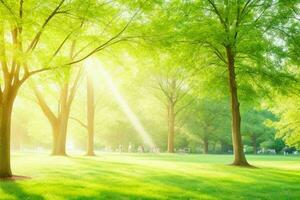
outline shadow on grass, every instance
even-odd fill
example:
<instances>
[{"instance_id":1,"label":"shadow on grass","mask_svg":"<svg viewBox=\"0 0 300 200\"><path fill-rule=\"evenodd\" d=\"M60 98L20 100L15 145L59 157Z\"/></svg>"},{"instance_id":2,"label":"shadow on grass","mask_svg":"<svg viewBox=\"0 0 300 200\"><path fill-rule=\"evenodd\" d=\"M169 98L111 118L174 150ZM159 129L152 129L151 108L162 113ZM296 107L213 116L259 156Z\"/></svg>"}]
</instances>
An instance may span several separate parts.
<instances>
[{"instance_id":1,"label":"shadow on grass","mask_svg":"<svg viewBox=\"0 0 300 200\"><path fill-rule=\"evenodd\" d=\"M300 181L300 172L286 169L279 169L273 168L273 161L269 168L263 167L256 169L234 167L226 165L227 161L232 159L230 156L208 156L202 157L163 155L144 156L134 155L112 155L92 158L84 157L52 157L46 158L43 162L35 158L36 163L29 162L25 167L22 161L22 166L26 171L31 172L32 180L14 182L20 185L16 185L9 183L0 183L0 200L1 198L1 190L17 199L69 199L73 200L122 199L136 200L141 199L200 199L213 200L222 199L226 200L237 199L297 199L300 195L298 188ZM29 167L37 164L38 167L33 169ZM216 162L219 157L223 159Z\"/></svg>"},{"instance_id":2,"label":"shadow on grass","mask_svg":"<svg viewBox=\"0 0 300 200\"><path fill-rule=\"evenodd\" d=\"M127 194L126 194L122 192L115 191L111 190L113 191L104 191L98 194L90 196L78 195L75 196L77 197L70 197L67 199L72 200L115 200L113 199L120 200L151 200L160 199L162 198L149 197L141 195Z\"/></svg>"},{"instance_id":3,"label":"shadow on grass","mask_svg":"<svg viewBox=\"0 0 300 200\"><path fill-rule=\"evenodd\" d=\"M31 200L44 200L43 196L36 194L29 193L24 191L18 184L16 181L0 181L0 189L5 193L12 196L15 199L22 200L26 199ZM1 200L1 196L0 198Z\"/></svg>"},{"instance_id":4,"label":"shadow on grass","mask_svg":"<svg viewBox=\"0 0 300 200\"><path fill-rule=\"evenodd\" d=\"M222 164L213 164L203 167L194 163L189 164L184 162L175 164L167 161L163 162L159 165L152 166L147 163L132 163L112 162L100 160L92 160L84 158L71 158L67 158L75 162L71 165L50 170L46 168L42 170L48 175L46 176L59 177L64 181L59 182L56 178L49 180L49 184L55 184L55 187L62 188L66 191L76 191L76 195L67 192L61 195L68 199L170 199L264 199L297 199L300 195L298 188L300 181L300 173L287 170L278 170L270 168L259 168L254 170L250 168L241 168L229 166ZM86 193L87 189L91 193ZM69 197L74 195L74 198Z\"/></svg>"}]
</instances>

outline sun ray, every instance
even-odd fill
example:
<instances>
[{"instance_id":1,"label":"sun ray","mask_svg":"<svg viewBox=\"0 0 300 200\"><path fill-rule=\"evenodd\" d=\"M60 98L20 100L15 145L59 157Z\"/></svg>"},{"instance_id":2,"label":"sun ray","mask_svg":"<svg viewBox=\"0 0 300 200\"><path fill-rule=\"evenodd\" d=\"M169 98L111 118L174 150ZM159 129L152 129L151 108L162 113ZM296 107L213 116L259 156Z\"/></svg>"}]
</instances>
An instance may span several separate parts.
<instances>
[{"instance_id":1,"label":"sun ray","mask_svg":"<svg viewBox=\"0 0 300 200\"><path fill-rule=\"evenodd\" d=\"M127 117L130 122L139 135L145 143L147 145L148 145L153 151L156 147L152 139L149 134L145 129L141 122L135 113L133 112L128 103L119 90L115 84L112 78L103 65L99 60L95 59L89 59L86 63L87 68L90 72L88 73L91 73L91 71L94 71L93 75L100 74L103 79L107 85L114 99L119 106L120 108Z\"/></svg>"}]
</instances>

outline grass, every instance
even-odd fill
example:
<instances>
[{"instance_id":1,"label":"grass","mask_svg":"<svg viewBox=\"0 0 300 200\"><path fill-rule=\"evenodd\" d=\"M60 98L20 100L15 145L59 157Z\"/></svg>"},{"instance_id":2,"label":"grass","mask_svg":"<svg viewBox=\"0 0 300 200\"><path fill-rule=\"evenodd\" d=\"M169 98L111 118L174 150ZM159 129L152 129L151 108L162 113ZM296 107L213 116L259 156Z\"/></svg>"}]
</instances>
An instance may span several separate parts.
<instances>
[{"instance_id":1,"label":"grass","mask_svg":"<svg viewBox=\"0 0 300 200\"><path fill-rule=\"evenodd\" d=\"M241 199L278 199L282 200L295 199L300 199L300 157L294 156L247 156L249 162L259 168L256 169L228 166L232 160L232 155L205 155L131 154L101 153L96 157L90 158L81 156L67 157L56 157L40 154L19 153L13 155L12 161L14 174L30 176L30 180L4 181L0 182L0 199L33 199L41 200L45 199L54 200L71 199L69 200L82 199L92 200L97 199L182 199L212 199L236 200Z\"/></svg>"}]
</instances>

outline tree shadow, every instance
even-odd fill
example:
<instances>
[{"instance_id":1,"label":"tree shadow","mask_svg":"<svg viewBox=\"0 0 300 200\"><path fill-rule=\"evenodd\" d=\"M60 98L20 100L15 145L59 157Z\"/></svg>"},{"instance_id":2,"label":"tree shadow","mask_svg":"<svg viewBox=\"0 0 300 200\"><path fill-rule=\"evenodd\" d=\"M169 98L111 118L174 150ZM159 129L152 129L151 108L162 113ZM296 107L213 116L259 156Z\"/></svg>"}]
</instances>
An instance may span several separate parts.
<instances>
[{"instance_id":1,"label":"tree shadow","mask_svg":"<svg viewBox=\"0 0 300 200\"><path fill-rule=\"evenodd\" d=\"M191 157L187 158L179 156L171 156L172 158L161 156L156 160L143 155L130 160L131 157L126 155L123 157L111 155L114 158L98 157L94 158L80 157L51 158L51 162L48 160L31 174L34 178L33 180L18 182L13 184L0 182L0 198L4 198L1 194L8 194L8 198L17 199L31 199L35 200L44 199L80 199L84 200L101 199L183 199L204 199L209 200L222 199L226 200L237 199L297 199L300 195L298 188L298 184L300 181L300 171L285 169L277 169L272 166L258 168L254 170L250 168L240 168L229 166L223 163L230 159L230 156L214 162L210 162L212 159L223 158L218 156L207 157L203 160L197 157ZM204 163L205 159L209 159L208 163ZM188 162L190 158L194 162Z\"/></svg>"},{"instance_id":2,"label":"tree shadow","mask_svg":"<svg viewBox=\"0 0 300 200\"><path fill-rule=\"evenodd\" d=\"M17 182L12 180L13 181L0 181L0 189L1 189L7 194L12 196L16 199L20 199L21 200L25 199L36 200L44 200L44 197L40 195L30 193L26 192L22 189Z\"/></svg>"},{"instance_id":3,"label":"tree shadow","mask_svg":"<svg viewBox=\"0 0 300 200\"><path fill-rule=\"evenodd\" d=\"M172 199L202 199L234 199L238 198L253 199L284 199L288 197L296 199L299 194L297 186L300 181L300 174L293 171L285 170L278 170L270 168L238 168L230 166L220 165L212 166L208 169L201 169L200 173L179 173L179 171L164 170L153 167L149 168L142 165L136 164L121 163L115 162L111 163L98 161L100 165L90 162L75 158L74 161L83 168L89 168L89 172L85 174L85 177L97 177L105 183L109 183L112 191L106 191L106 195L126 195L126 193L118 193L118 191L111 192L117 187L132 188L132 199L146 199L152 197L147 195L139 198L134 197L136 191L133 189L135 185L128 184L130 180L139 183L140 187L148 188L147 185L154 185L158 188L152 188L150 192L159 193L161 197L166 197ZM119 177L118 182L113 182L115 177ZM141 173L146 171L148 173ZM109 182L105 179L108 178Z\"/></svg>"}]
</instances>

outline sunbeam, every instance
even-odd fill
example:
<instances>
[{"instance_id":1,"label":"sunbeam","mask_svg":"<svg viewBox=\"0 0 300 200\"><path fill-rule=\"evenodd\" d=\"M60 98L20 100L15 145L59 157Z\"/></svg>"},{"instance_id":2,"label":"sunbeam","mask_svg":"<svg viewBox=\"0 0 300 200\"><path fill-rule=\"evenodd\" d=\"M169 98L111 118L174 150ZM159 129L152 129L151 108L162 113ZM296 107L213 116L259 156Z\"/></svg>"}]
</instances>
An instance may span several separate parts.
<instances>
[{"instance_id":1,"label":"sunbeam","mask_svg":"<svg viewBox=\"0 0 300 200\"><path fill-rule=\"evenodd\" d=\"M101 62L96 59L88 59L86 63L84 64L86 65L89 72L94 71L93 75L95 79L98 73L99 73L107 85L115 100L123 112L128 118L128 119L137 132L143 140L152 150L156 149L156 147L153 141L148 132L147 132L142 124L139 119L134 112L133 112L128 103L119 90L116 85L115 85L113 80L109 73L107 72Z\"/></svg>"}]
</instances>

